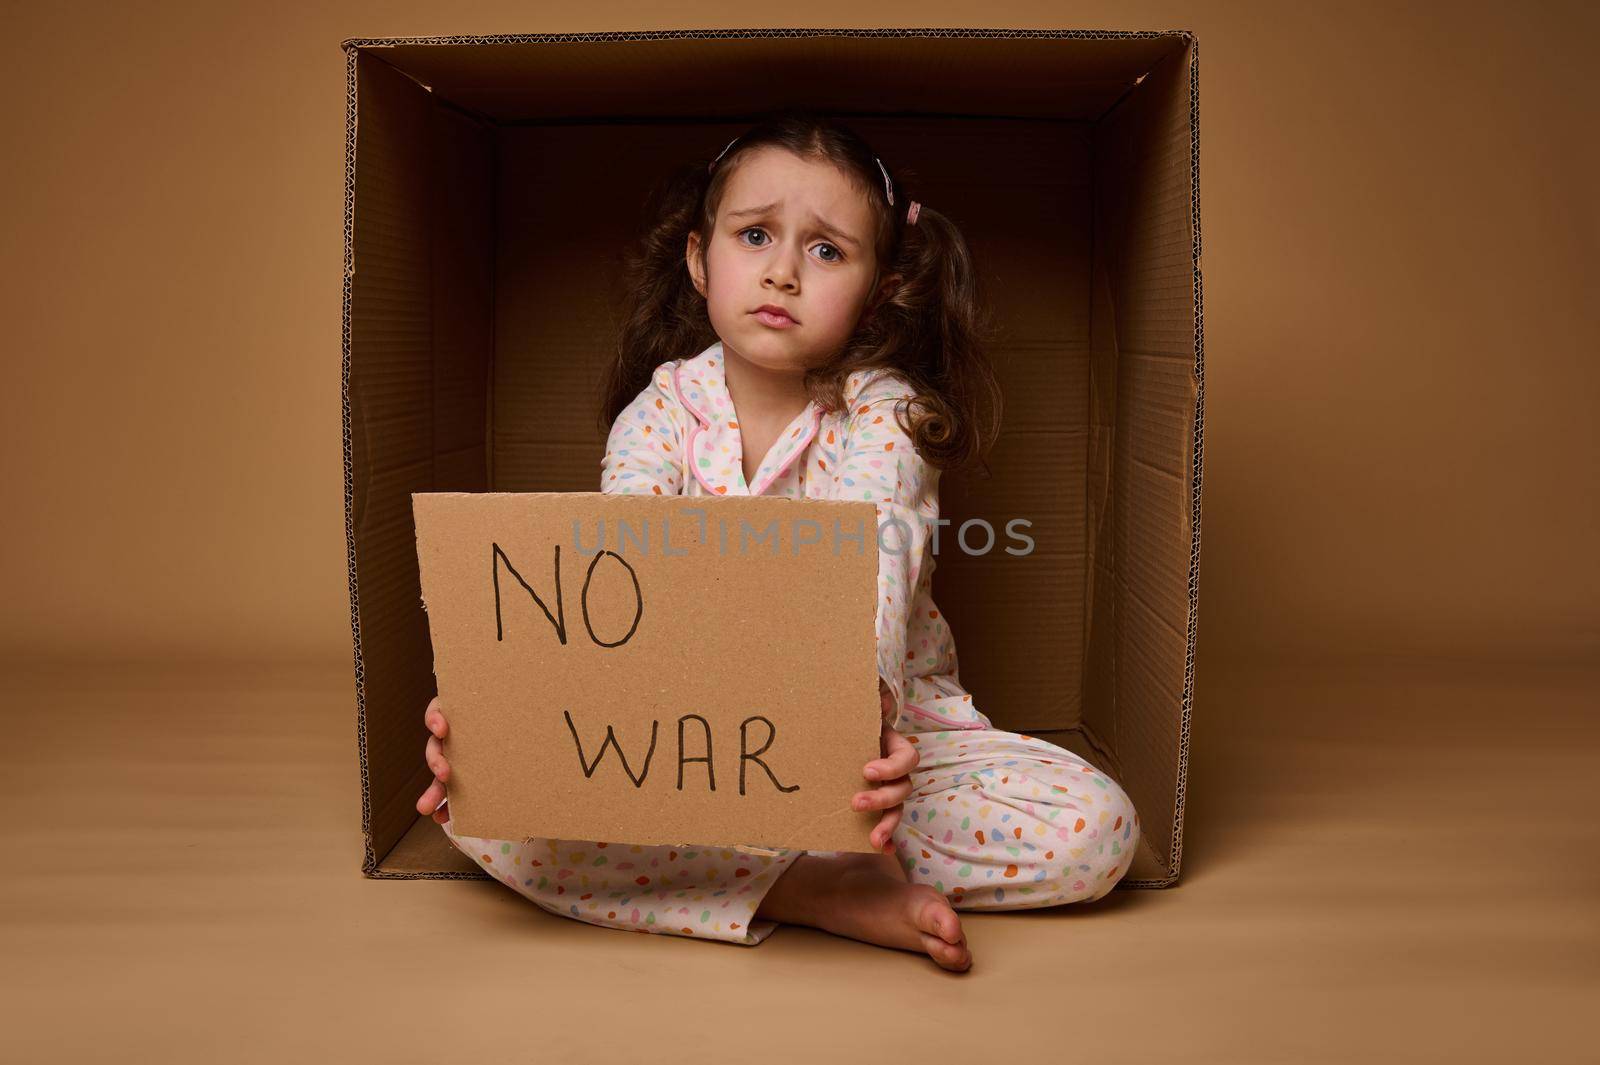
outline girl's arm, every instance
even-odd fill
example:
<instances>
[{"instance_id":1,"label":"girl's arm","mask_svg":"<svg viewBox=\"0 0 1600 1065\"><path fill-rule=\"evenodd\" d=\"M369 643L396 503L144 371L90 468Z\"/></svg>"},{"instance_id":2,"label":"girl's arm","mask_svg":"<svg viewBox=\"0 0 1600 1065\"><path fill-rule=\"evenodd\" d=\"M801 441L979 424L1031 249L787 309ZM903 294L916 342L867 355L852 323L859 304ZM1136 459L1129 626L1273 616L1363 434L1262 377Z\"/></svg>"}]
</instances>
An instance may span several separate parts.
<instances>
[{"instance_id":1,"label":"girl's arm","mask_svg":"<svg viewBox=\"0 0 1600 1065\"><path fill-rule=\"evenodd\" d=\"M844 428L836 469L839 499L870 501L876 504L879 565L876 623L879 676L893 707L886 720L895 722L904 704L904 680L908 661L907 634L909 613L922 569L925 544L937 514L937 472L914 451L913 442L894 416L897 405L914 394L901 380L882 374L856 394Z\"/></svg>"},{"instance_id":2,"label":"girl's arm","mask_svg":"<svg viewBox=\"0 0 1600 1065\"><path fill-rule=\"evenodd\" d=\"M680 410L671 385L671 363L654 370L651 381L613 422L602 464L601 492L608 494L639 494L678 495L683 491L682 476L683 433L679 420Z\"/></svg>"}]
</instances>

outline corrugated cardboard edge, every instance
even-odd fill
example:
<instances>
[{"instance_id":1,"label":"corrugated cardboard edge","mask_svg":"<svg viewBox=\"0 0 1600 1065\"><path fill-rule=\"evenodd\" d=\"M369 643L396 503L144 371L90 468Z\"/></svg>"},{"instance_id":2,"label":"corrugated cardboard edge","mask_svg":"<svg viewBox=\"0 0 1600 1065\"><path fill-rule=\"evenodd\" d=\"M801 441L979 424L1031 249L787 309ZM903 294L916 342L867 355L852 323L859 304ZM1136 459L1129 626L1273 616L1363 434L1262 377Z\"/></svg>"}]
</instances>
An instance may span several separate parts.
<instances>
[{"instance_id":1,"label":"corrugated cardboard edge","mask_svg":"<svg viewBox=\"0 0 1600 1065\"><path fill-rule=\"evenodd\" d=\"M1204 400L1200 193L1199 184L1198 39L1188 30L1148 31L952 28L760 28L715 30L695 29L574 33L432 36L395 38L348 38L341 42L347 67L341 399L345 520L356 694L364 853L361 872L368 877L388 879L488 879L487 874L439 872L398 873L379 870L371 828L372 805L367 744L365 690L355 549L354 480L350 396L354 215L357 131L357 61L359 49L432 44L471 45L701 39L796 38L831 36L868 38L937 36L954 38L1111 40L1177 38L1187 42L1190 66L1192 261L1195 310L1194 369L1197 384L1193 442L1194 479L1191 502L1192 536L1189 575L1189 606L1172 845L1166 878L1119 881L1117 888L1166 887L1176 882L1180 873L1192 706L1198 603Z\"/></svg>"},{"instance_id":2,"label":"corrugated cardboard edge","mask_svg":"<svg viewBox=\"0 0 1600 1065\"><path fill-rule=\"evenodd\" d=\"M1194 303L1194 368L1196 391L1192 448L1194 472L1191 500L1192 534L1188 581L1188 609L1187 642L1179 736L1179 754L1174 805L1174 824L1167 876L1161 879L1136 881L1118 886L1139 887L1164 887L1176 882L1180 874L1196 651L1203 464L1203 420L1204 398L1202 254L1199 175L1199 54L1198 40L1193 33L1183 32L1189 52L1191 158L1192 263Z\"/></svg>"}]
</instances>

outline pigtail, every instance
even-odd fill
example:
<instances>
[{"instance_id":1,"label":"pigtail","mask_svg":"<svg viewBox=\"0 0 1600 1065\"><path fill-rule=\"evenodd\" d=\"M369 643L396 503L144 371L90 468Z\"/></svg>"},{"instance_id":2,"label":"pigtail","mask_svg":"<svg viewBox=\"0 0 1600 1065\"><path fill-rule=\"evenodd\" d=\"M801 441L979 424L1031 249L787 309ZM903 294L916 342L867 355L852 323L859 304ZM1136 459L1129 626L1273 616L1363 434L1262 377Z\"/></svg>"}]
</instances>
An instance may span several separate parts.
<instances>
[{"instance_id":1,"label":"pigtail","mask_svg":"<svg viewBox=\"0 0 1600 1065\"><path fill-rule=\"evenodd\" d=\"M656 367L668 361L698 353L717 340L704 300L695 288L683 259L689 234L701 224L710 178L704 160L677 168L652 190L644 207L643 224L631 247L624 253L617 302L623 307L616 355L604 376L599 430L605 436L619 413L647 386Z\"/></svg>"},{"instance_id":2,"label":"pigtail","mask_svg":"<svg viewBox=\"0 0 1600 1065\"><path fill-rule=\"evenodd\" d=\"M988 474L983 457L997 435L1003 404L1001 389L987 353L995 331L969 247L954 221L936 209L921 203L915 225L906 224L903 213L911 198L902 191L895 220L894 251L882 273L899 273L903 279L896 289L868 314L842 357L851 370L880 365L896 369L917 393L900 422L927 463L946 471L978 462Z\"/></svg>"}]
</instances>

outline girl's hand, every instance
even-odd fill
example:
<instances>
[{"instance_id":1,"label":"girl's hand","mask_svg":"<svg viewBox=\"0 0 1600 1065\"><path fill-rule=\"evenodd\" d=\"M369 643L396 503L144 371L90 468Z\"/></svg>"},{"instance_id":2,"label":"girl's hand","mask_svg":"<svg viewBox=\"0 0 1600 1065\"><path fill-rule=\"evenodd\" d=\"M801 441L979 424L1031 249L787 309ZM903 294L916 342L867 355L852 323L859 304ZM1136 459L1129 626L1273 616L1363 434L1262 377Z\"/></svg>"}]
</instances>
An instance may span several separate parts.
<instances>
[{"instance_id":1,"label":"girl's hand","mask_svg":"<svg viewBox=\"0 0 1600 1065\"><path fill-rule=\"evenodd\" d=\"M857 793L852 801L855 810L882 809L886 811L869 837L875 849L887 852L892 850L892 834L901 819L904 799L912 789L908 774L920 762L916 746L885 721L881 733L883 757L866 764L863 771L865 779L882 785L872 790Z\"/></svg>"},{"instance_id":2,"label":"girl's hand","mask_svg":"<svg viewBox=\"0 0 1600 1065\"><path fill-rule=\"evenodd\" d=\"M447 722L439 707L439 700L436 695L425 710L425 723L432 734L427 741L425 749L425 761L435 774L435 780L418 799L416 806L418 812L426 815L430 814L436 823L443 824L451 818L443 810L445 795L444 783L449 778L449 765L442 753L442 740L446 737L448 730Z\"/></svg>"}]
</instances>

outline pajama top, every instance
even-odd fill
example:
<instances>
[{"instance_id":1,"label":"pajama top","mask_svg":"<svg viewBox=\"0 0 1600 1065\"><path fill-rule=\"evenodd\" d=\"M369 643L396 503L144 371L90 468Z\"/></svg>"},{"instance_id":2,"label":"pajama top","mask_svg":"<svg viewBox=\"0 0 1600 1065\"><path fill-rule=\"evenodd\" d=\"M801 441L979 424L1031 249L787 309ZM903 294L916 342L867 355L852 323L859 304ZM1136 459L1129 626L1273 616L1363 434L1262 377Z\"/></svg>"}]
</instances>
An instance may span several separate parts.
<instances>
[{"instance_id":1,"label":"pajama top","mask_svg":"<svg viewBox=\"0 0 1600 1065\"><path fill-rule=\"evenodd\" d=\"M993 727L958 682L954 637L929 592L935 564L931 536L938 514L938 470L921 458L895 416L896 406L916 393L900 375L880 369L854 371L846 379L843 408L831 412L813 401L783 429L748 485L744 476L742 438L724 373L723 344L719 341L692 358L671 360L654 369L651 381L615 420L602 464L601 492L693 496L765 496L874 502L879 530L876 623L878 672L894 698L896 728L909 719L956 730Z\"/></svg>"}]
</instances>

